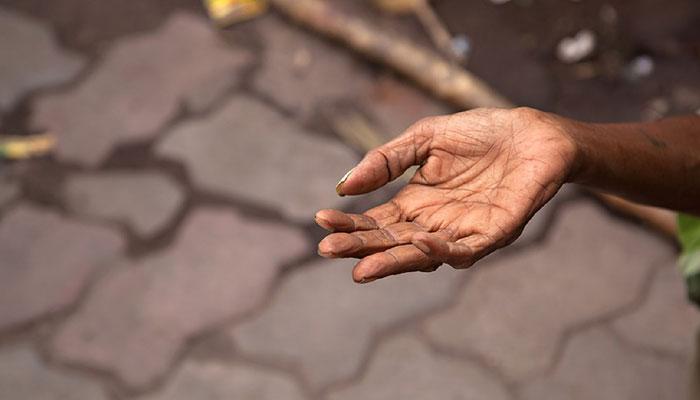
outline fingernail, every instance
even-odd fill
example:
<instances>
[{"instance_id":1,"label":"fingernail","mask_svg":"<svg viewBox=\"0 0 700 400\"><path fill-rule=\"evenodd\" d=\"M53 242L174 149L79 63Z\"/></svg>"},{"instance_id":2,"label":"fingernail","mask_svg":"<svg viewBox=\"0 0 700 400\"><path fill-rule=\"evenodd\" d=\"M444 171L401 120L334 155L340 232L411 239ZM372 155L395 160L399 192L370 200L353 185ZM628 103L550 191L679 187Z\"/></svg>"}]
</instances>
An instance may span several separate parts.
<instances>
[{"instance_id":1,"label":"fingernail","mask_svg":"<svg viewBox=\"0 0 700 400\"><path fill-rule=\"evenodd\" d=\"M378 279L376 278L370 278L364 277L366 278L362 278L359 282L361 284L366 284L374 281Z\"/></svg>"},{"instance_id":2,"label":"fingernail","mask_svg":"<svg viewBox=\"0 0 700 400\"><path fill-rule=\"evenodd\" d=\"M362 244L360 240L347 233L337 233L328 236L321 241L318 246L319 254L325 257L336 258L340 256L344 256L356 250Z\"/></svg>"},{"instance_id":3,"label":"fingernail","mask_svg":"<svg viewBox=\"0 0 700 400\"><path fill-rule=\"evenodd\" d=\"M350 170L340 179L336 186L336 191L338 195L342 197L345 196L341 191L342 190L342 186L347 180L350 176L354 170L354 168Z\"/></svg>"},{"instance_id":4,"label":"fingernail","mask_svg":"<svg viewBox=\"0 0 700 400\"><path fill-rule=\"evenodd\" d=\"M324 219L317 217L315 217L315 221L319 226L327 231L332 232L336 231L335 230L335 229L329 222Z\"/></svg>"}]
</instances>

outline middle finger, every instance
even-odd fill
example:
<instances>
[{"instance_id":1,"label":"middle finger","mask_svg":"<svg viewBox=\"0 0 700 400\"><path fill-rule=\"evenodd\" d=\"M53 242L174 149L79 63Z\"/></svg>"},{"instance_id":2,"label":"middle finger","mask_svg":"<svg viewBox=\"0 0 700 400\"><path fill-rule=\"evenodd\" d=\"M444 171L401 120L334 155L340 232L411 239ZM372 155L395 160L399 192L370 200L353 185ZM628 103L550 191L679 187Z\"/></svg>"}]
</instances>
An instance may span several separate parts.
<instances>
[{"instance_id":1,"label":"middle finger","mask_svg":"<svg viewBox=\"0 0 700 400\"><path fill-rule=\"evenodd\" d=\"M426 232L425 228L413 222L403 222L389 225L381 229L377 229L364 231L358 231L350 233L334 233L329 235L320 242L318 248L319 254L324 257L331 258L362 257L389 249L393 247L411 243L411 239L414 234L418 232Z\"/></svg>"}]
</instances>

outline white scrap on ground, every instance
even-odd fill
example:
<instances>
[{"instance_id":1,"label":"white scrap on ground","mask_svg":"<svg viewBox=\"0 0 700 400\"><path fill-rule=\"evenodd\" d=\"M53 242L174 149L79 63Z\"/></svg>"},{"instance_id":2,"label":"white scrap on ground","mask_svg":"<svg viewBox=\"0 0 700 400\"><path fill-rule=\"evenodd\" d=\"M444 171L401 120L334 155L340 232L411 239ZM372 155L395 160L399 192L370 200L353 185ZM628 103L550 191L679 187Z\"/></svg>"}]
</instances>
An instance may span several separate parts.
<instances>
[{"instance_id":1,"label":"white scrap on ground","mask_svg":"<svg viewBox=\"0 0 700 400\"><path fill-rule=\"evenodd\" d=\"M578 32L575 36L562 39L557 46L557 56L560 61L571 64L582 60L590 55L595 50L597 41L595 33L587 28Z\"/></svg>"},{"instance_id":2,"label":"white scrap on ground","mask_svg":"<svg viewBox=\"0 0 700 400\"><path fill-rule=\"evenodd\" d=\"M451 48L453 52L456 56L462 60L466 60L471 52L471 41L468 36L464 35L463 33L452 38L451 43Z\"/></svg>"},{"instance_id":3,"label":"white scrap on ground","mask_svg":"<svg viewBox=\"0 0 700 400\"><path fill-rule=\"evenodd\" d=\"M647 55L640 55L631 60L625 69L625 76L630 80L638 80L650 76L653 72L655 68L655 64L653 59Z\"/></svg>"}]
</instances>

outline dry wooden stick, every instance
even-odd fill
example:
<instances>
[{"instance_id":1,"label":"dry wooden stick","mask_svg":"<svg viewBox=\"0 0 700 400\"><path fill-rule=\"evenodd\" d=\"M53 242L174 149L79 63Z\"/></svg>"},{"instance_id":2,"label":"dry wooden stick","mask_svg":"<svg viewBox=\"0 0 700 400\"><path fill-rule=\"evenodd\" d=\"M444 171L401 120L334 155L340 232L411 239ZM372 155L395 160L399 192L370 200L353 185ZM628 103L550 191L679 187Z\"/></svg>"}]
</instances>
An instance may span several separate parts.
<instances>
[{"instance_id":1,"label":"dry wooden stick","mask_svg":"<svg viewBox=\"0 0 700 400\"><path fill-rule=\"evenodd\" d=\"M343 43L356 51L401 73L430 91L438 97L446 100L460 109L468 109L478 107L494 107L511 108L513 104L472 74L455 64L445 60L438 54L431 50L415 44L401 37L379 30L359 18L340 13L327 2L316 0L269 0L282 13L306 27ZM608 205L626 214L640 219L665 234L675 236L676 228L675 213L657 208L644 206L616 197L592 191L595 195Z\"/></svg>"},{"instance_id":2,"label":"dry wooden stick","mask_svg":"<svg viewBox=\"0 0 700 400\"><path fill-rule=\"evenodd\" d=\"M665 209L637 204L616 196L592 191L592 193L609 206L629 216L631 216L640 220L652 228L675 240L678 236L677 215L676 213Z\"/></svg>"},{"instance_id":3,"label":"dry wooden stick","mask_svg":"<svg viewBox=\"0 0 700 400\"><path fill-rule=\"evenodd\" d=\"M376 61L389 66L419 84L439 97L448 101L463 109L478 107L513 107L512 103L497 93L481 80L459 66L445 60L433 50L425 48L394 34L378 30L359 18L342 14L336 10L327 2L316 0L271 0L272 4L281 12L306 27L342 42L362 54Z\"/></svg>"},{"instance_id":4,"label":"dry wooden stick","mask_svg":"<svg viewBox=\"0 0 700 400\"><path fill-rule=\"evenodd\" d=\"M444 54L449 56L453 59L461 62L465 61L463 55L457 54L452 47L452 36L444 23L439 17L432 6L430 4L428 0L422 0L417 3L414 12L415 14L429 34L433 42Z\"/></svg>"},{"instance_id":5,"label":"dry wooden stick","mask_svg":"<svg viewBox=\"0 0 700 400\"><path fill-rule=\"evenodd\" d=\"M456 52L452 45L452 36L444 22L439 17L431 5L429 0L372 0L376 7L386 12L394 14L412 14L416 16L433 41L437 48L441 50L443 54L459 62L463 62L465 58L465 54L460 54Z\"/></svg>"}]
</instances>

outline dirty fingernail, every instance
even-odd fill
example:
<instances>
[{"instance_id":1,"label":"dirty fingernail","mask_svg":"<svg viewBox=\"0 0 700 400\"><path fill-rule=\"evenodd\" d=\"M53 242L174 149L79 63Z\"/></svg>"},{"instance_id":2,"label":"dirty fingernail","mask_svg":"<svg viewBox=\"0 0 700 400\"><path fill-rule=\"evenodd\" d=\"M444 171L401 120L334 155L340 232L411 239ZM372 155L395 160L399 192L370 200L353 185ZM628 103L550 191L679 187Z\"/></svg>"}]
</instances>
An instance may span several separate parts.
<instances>
[{"instance_id":1,"label":"dirty fingernail","mask_svg":"<svg viewBox=\"0 0 700 400\"><path fill-rule=\"evenodd\" d=\"M339 196L345 196L342 192L342 186L347 180L350 176L354 170L354 168L350 170L340 179L336 186L336 191Z\"/></svg>"},{"instance_id":2,"label":"dirty fingernail","mask_svg":"<svg viewBox=\"0 0 700 400\"><path fill-rule=\"evenodd\" d=\"M374 281L378 279L376 278L370 278L364 277L366 278L362 278L358 283L362 284L366 284Z\"/></svg>"}]
</instances>

